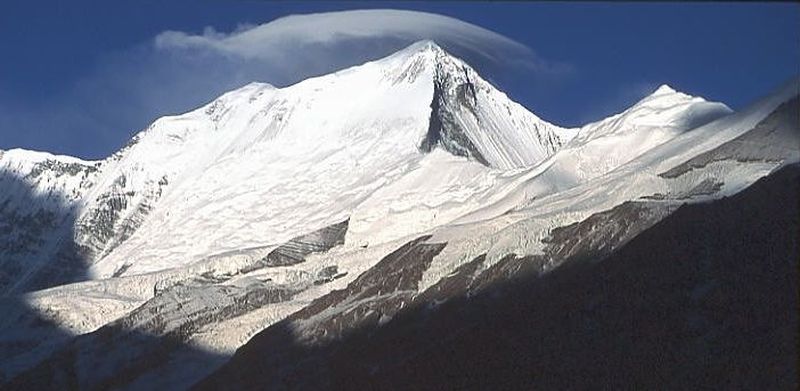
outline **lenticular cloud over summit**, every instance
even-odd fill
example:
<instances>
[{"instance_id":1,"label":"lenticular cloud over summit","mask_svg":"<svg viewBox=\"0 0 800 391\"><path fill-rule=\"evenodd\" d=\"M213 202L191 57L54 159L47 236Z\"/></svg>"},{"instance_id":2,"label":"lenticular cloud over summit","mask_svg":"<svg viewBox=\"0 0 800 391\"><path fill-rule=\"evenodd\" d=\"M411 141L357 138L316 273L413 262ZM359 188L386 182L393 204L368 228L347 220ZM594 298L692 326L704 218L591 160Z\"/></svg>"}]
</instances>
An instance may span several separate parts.
<instances>
[{"instance_id":1,"label":"lenticular cloud over summit","mask_svg":"<svg viewBox=\"0 0 800 391\"><path fill-rule=\"evenodd\" d=\"M350 62L357 63L387 54L418 40L433 40L450 50L471 54L493 62L504 61L509 58L516 59L517 64L540 70L546 70L553 67L536 56L531 49L511 39L489 30L451 17L423 12L400 10L357 10L349 11L287 16L258 26L244 26L231 33L219 32L208 26L202 34L198 35L175 31L166 31L155 37L156 48L169 50L180 49L199 49L242 58L284 63L288 61L302 66L297 57L304 51L311 50L316 59L313 63L328 63L316 57L316 51L330 50L329 55L347 57ZM334 62L342 62L341 58L334 58Z\"/></svg>"}]
</instances>

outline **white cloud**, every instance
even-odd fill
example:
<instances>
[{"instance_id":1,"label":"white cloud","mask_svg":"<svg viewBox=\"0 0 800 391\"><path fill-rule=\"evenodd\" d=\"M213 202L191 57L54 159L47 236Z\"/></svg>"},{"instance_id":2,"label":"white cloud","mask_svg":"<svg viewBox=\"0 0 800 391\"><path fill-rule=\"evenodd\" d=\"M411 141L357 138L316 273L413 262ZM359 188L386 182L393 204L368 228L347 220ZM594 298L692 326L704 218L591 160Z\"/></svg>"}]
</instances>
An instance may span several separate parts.
<instances>
[{"instance_id":1,"label":"white cloud","mask_svg":"<svg viewBox=\"0 0 800 391\"><path fill-rule=\"evenodd\" d=\"M277 68L289 67L295 69L299 66L313 74L320 71L306 61L312 56L315 60L310 63L323 63L341 66L344 59L350 59L347 66L386 55L418 40L431 39L455 54L496 65L516 66L547 73L558 73L568 69L565 65L548 62L541 59L528 47L495 32L451 17L424 12L400 10L357 10L349 11L287 16L258 26L243 26L231 33L222 33L208 26L201 35L175 31L165 31L155 38L155 47L164 51L186 50L196 50L224 55L229 57L272 64ZM284 75L273 75L278 78Z\"/></svg>"},{"instance_id":2,"label":"white cloud","mask_svg":"<svg viewBox=\"0 0 800 391\"><path fill-rule=\"evenodd\" d=\"M346 40L367 38L374 39L397 39L411 42L422 39L431 39L461 44L465 47L485 55L491 55L498 51L509 51L531 55L530 49L495 32L446 16L423 12L399 10L356 10L348 11L287 16L258 26L241 27L229 34L219 32L208 26L200 36L174 31L167 31L158 35L155 40L157 48L208 48L248 58L274 59L274 50L285 50L299 45L336 44Z\"/></svg>"}]
</instances>

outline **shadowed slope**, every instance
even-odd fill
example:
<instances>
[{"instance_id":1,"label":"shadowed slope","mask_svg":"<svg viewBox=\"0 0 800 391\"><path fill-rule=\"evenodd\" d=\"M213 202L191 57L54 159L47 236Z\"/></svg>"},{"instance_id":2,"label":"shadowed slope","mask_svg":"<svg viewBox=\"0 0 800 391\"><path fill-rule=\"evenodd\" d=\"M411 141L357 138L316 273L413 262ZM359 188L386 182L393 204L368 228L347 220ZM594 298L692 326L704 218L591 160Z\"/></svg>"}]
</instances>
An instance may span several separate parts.
<instances>
[{"instance_id":1,"label":"shadowed slope","mask_svg":"<svg viewBox=\"0 0 800 391\"><path fill-rule=\"evenodd\" d=\"M54 191L40 193L29 180L7 170L0 170L0 242L0 271L14 278L3 280L1 286L10 292L0 298L0 376L0 389L18 390L83 389L121 384L157 364L160 357L168 358L167 354L172 350L180 349L185 359L217 366L224 357L185 345L184 341L171 335L163 336L154 331L134 328L122 322L83 336L76 336L74 331L63 326L65 314L61 308L37 308L29 303L37 293L15 293L13 282L22 281L24 289L43 288L87 279L89 262L74 241L75 214L69 209L64 209L60 201L67 197ZM85 365L87 346L79 342L93 338L99 343L92 347L107 353L105 367ZM160 350L152 353L147 363L127 363L143 347L157 346ZM16 268L15 262L21 259L40 263L24 274L25 267ZM81 372L92 372L93 376L107 382L88 383L80 376ZM33 369L34 376L16 376L38 366L39 370ZM102 376L104 371L112 373L115 383ZM49 246L55 249L51 254L41 249ZM46 358L51 359L43 365L37 363ZM126 340L137 342L125 345ZM103 343L114 345L113 350Z\"/></svg>"},{"instance_id":2,"label":"shadowed slope","mask_svg":"<svg viewBox=\"0 0 800 391\"><path fill-rule=\"evenodd\" d=\"M690 387L791 389L796 388L798 216L800 167L790 165L735 196L705 204L687 205L635 238L602 262L573 261L539 278L534 273L513 283L495 284L470 297L451 300L434 308L417 307L400 312L392 321L379 327L364 328L329 344L310 346L296 342L296 331L282 322L255 337L227 364L195 388L199 389L268 387L272 389L321 388L397 389L574 387L648 387L678 389ZM271 358L291 358L281 362Z\"/></svg>"}]
</instances>

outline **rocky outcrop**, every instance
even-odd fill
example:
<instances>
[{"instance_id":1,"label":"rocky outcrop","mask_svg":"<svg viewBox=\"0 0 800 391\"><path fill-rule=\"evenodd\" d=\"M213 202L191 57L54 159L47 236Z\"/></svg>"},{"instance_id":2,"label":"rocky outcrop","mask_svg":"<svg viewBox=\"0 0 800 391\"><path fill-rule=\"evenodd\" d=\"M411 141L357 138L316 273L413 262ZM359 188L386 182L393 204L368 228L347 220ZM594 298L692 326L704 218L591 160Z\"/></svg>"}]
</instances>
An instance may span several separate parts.
<instances>
[{"instance_id":1,"label":"rocky outcrop","mask_svg":"<svg viewBox=\"0 0 800 391\"><path fill-rule=\"evenodd\" d=\"M16 154L3 154L4 161L0 161L0 237L0 294L20 293L75 281L85 276L85 263L79 251L73 244L73 224L79 199L91 189L98 171L98 164L84 163L68 160L63 161L53 158L42 159L38 156L20 156ZM42 160L34 163L26 162L25 158Z\"/></svg>"},{"instance_id":2,"label":"rocky outcrop","mask_svg":"<svg viewBox=\"0 0 800 391\"><path fill-rule=\"evenodd\" d=\"M98 260L108 254L133 235L145 219L161 196L164 188L168 185L169 181L165 176L157 181L147 181L142 189L132 189L127 183L127 178L125 174L120 174L106 191L99 195L85 212L76 220L76 241L80 246L85 258L93 260Z\"/></svg>"},{"instance_id":3,"label":"rocky outcrop","mask_svg":"<svg viewBox=\"0 0 800 391\"><path fill-rule=\"evenodd\" d=\"M404 245L385 257L373 267L358 277L343 290L336 290L316 300L287 319L297 324L304 341L313 344L318 344L328 340L339 338L352 330L363 327L374 326L388 321L400 310L409 304L417 292L417 288L423 272L427 269L434 256L444 249L446 243L426 243L430 236L423 236Z\"/></svg>"},{"instance_id":4,"label":"rocky outcrop","mask_svg":"<svg viewBox=\"0 0 800 391\"><path fill-rule=\"evenodd\" d=\"M297 264L305 261L305 257L311 254L323 252L328 250L338 245L343 245L350 219L325 227L310 233L298 236L279 246L273 250L266 256L253 264L243 269L241 272L245 273L265 267L287 266Z\"/></svg>"},{"instance_id":5,"label":"rocky outcrop","mask_svg":"<svg viewBox=\"0 0 800 391\"><path fill-rule=\"evenodd\" d=\"M490 165L466 134L456 117L460 111L466 110L474 115L477 98L472 84L447 85L453 81L445 79L437 72L434 82L434 91L431 106L431 113L427 135L420 145L420 149L425 152L429 152L438 146L455 155L472 158L486 166ZM471 91L471 96L467 97L467 91Z\"/></svg>"}]
</instances>

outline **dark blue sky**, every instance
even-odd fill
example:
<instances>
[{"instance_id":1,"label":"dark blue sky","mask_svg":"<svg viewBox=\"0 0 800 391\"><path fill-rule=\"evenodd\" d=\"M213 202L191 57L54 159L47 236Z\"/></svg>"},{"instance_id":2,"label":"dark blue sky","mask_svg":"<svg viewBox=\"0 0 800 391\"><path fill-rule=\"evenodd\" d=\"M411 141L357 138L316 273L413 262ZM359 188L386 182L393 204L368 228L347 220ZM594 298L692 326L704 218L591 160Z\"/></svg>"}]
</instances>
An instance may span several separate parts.
<instances>
[{"instance_id":1,"label":"dark blue sky","mask_svg":"<svg viewBox=\"0 0 800 391\"><path fill-rule=\"evenodd\" d=\"M20 147L95 158L109 154L159 115L186 111L245 81L212 82L200 80L180 98L160 92L133 99L139 78L162 85L173 73L148 68L154 58L147 48L158 34L168 29L200 34L207 25L228 33L242 24L258 25L288 14L367 8L389 8L418 10L446 15L492 30L527 46L542 58L570 69L557 75L533 75L493 68L486 76L515 99L543 118L560 125L576 126L620 111L663 82L679 90L723 102L737 110L800 72L800 5L789 3L673 3L428 3L420 2L398 3L311 3L240 1L106 1L39 2L6 0L0 18L0 149ZM110 81L115 73L127 80Z\"/></svg>"}]
</instances>

